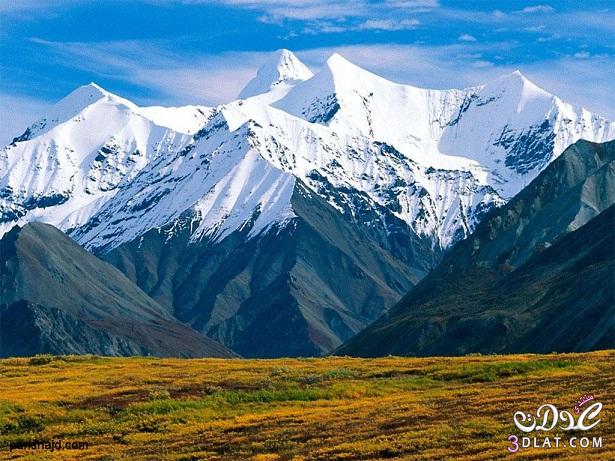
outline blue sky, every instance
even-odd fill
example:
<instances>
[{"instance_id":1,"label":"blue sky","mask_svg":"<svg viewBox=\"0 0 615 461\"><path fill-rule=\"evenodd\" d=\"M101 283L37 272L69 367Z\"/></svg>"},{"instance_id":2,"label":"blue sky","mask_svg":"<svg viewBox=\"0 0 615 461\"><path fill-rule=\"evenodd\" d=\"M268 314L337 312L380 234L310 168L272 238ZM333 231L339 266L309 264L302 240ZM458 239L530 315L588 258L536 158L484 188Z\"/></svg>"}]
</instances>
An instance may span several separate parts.
<instances>
[{"instance_id":1,"label":"blue sky","mask_svg":"<svg viewBox=\"0 0 615 461\"><path fill-rule=\"evenodd\" d=\"M487 0L464 1L430 0L295 0L19 0L0 0L0 143L5 143L45 112L45 108L79 86L92 81L141 105L216 104L232 100L253 75L268 52L281 48L291 49L315 72L335 50L357 64L394 81L432 88L463 87L478 84L518 68L533 82L569 101L615 120L615 1L509 1Z\"/></svg>"}]
</instances>

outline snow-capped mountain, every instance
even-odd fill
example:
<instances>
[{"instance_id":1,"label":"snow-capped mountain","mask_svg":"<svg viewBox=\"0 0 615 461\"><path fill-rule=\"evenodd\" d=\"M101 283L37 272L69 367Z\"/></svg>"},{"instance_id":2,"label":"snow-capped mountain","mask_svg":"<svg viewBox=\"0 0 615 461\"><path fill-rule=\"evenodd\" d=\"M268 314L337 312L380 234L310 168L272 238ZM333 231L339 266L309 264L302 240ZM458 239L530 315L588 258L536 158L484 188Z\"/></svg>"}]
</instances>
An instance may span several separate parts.
<instances>
[{"instance_id":1,"label":"snow-capped mountain","mask_svg":"<svg viewBox=\"0 0 615 461\"><path fill-rule=\"evenodd\" d=\"M131 181L151 160L161 155L174 155L176 148L191 138L190 134L197 130L210 116L212 109L195 106L183 108L140 108L131 102L107 92L94 83L79 88L52 107L50 111L0 152L0 232L5 233L16 222L45 221L65 230L85 225L117 191L121 185ZM182 130L174 131L171 126Z\"/></svg>"},{"instance_id":2,"label":"snow-capped mountain","mask_svg":"<svg viewBox=\"0 0 615 461\"><path fill-rule=\"evenodd\" d=\"M355 66L339 55L332 55L315 76L288 50L275 53L242 92L242 98L214 108L191 106L175 108L139 107L92 84L77 89L0 152L0 236L16 224L42 220L62 229L82 245L109 259L157 301L175 311L180 319L246 355L260 349L264 355L328 352L382 313L436 264L442 250L469 234L489 209L503 204L538 175L565 147L581 138L599 142L615 138L615 123L566 103L531 83L518 71L480 86L459 90L430 90L394 83ZM276 352L266 347L270 338L254 333L263 322L275 316L280 328L300 322L303 339L284 339ZM296 306L278 319L279 309ZM315 247L327 248L328 256L318 254ZM264 294L278 291L278 296L270 299Z\"/></svg>"},{"instance_id":3,"label":"snow-capped mountain","mask_svg":"<svg viewBox=\"0 0 615 461\"><path fill-rule=\"evenodd\" d=\"M480 181L491 185L506 199L511 197L536 176L543 167L579 138L598 141L610 139L615 136L614 124L583 109L577 109L536 86L517 71L483 85L463 90L427 90L391 82L357 67L335 53L315 77L295 87L274 106L311 122L326 125L339 132L350 133L390 144L416 162L429 167L453 170L468 170Z\"/></svg>"},{"instance_id":4,"label":"snow-capped mountain","mask_svg":"<svg viewBox=\"0 0 615 461\"><path fill-rule=\"evenodd\" d=\"M86 233L77 231L89 246L107 245L108 225L119 243L151 228L161 226L192 206L202 221L197 235L215 233L221 238L247 221L258 208L272 211L261 216L258 231L292 215L278 194L267 192L260 196L262 168L276 170L275 176L288 177L284 184L300 179L317 192L327 187L366 195L366 199L390 209L417 232L433 239L435 244L445 247L467 234L490 206L502 204L528 183L567 146L580 138L601 142L615 137L615 124L581 109L576 109L531 83L518 71L487 84L463 90L427 90L394 83L361 69L335 53L315 76L290 51L277 51L244 89L241 99L219 107L141 108L90 83L72 93L0 153L0 185L2 192L2 229L4 233L16 221L44 220L67 230L84 226L99 213L113 214L120 208L131 216L127 230L116 220L94 219ZM165 177L173 184L173 205L163 202L151 204L156 211L135 219L133 209L140 196L150 199ZM197 158L208 158L208 168L198 168ZM275 177L265 189L278 183ZM178 193L183 184L189 192ZM95 231L102 236L93 242Z\"/></svg>"}]
</instances>

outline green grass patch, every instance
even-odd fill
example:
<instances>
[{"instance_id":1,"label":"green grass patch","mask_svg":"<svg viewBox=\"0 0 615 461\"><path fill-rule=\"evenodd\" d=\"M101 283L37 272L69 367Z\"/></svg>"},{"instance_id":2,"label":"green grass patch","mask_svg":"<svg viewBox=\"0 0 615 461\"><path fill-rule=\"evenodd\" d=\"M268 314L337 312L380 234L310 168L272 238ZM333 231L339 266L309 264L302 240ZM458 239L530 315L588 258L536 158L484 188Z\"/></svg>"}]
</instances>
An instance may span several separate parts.
<instances>
[{"instance_id":1,"label":"green grass patch","mask_svg":"<svg viewBox=\"0 0 615 461\"><path fill-rule=\"evenodd\" d=\"M186 400L163 399L139 402L131 404L125 411L129 414L165 414L187 410L200 410L206 408L215 406L217 400L210 398L206 398L202 399Z\"/></svg>"},{"instance_id":2,"label":"green grass patch","mask_svg":"<svg viewBox=\"0 0 615 461\"><path fill-rule=\"evenodd\" d=\"M510 377L526 375L532 373L539 373L572 367L580 365L577 361L551 360L541 360L539 361L512 361L492 363L477 363L465 364L455 368L445 368L437 366L433 367L428 371L427 375L434 380L443 381L480 382L491 382Z\"/></svg>"},{"instance_id":3,"label":"green grass patch","mask_svg":"<svg viewBox=\"0 0 615 461\"><path fill-rule=\"evenodd\" d=\"M45 365L50 363L54 360L54 356L49 354L39 354L41 355L36 355L30 358L28 362L29 365L35 365L33 366L41 365Z\"/></svg>"},{"instance_id":4,"label":"green grass patch","mask_svg":"<svg viewBox=\"0 0 615 461\"><path fill-rule=\"evenodd\" d=\"M4 419L0 424L0 434L13 434L36 433L42 431L44 428L44 424L41 417L30 415L21 414L13 418Z\"/></svg>"},{"instance_id":5,"label":"green grass patch","mask_svg":"<svg viewBox=\"0 0 615 461\"><path fill-rule=\"evenodd\" d=\"M326 389L314 388L285 388L287 389L270 390L266 389L258 390L253 392L239 391L226 391L221 393L221 397L229 404L234 405L248 403L267 403L276 402L299 401L312 401L324 399L329 399L334 397L331 392Z\"/></svg>"}]
</instances>

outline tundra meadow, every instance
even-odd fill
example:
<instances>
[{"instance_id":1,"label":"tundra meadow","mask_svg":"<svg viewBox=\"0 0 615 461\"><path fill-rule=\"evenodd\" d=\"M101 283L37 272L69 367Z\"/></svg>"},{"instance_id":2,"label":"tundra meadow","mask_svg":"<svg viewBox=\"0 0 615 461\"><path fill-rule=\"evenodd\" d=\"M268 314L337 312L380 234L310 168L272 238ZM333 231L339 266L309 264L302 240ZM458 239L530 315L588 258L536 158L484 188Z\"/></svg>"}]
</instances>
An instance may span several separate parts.
<instances>
[{"instance_id":1,"label":"tundra meadow","mask_svg":"<svg viewBox=\"0 0 615 461\"><path fill-rule=\"evenodd\" d=\"M375 460L380 459L439 460L544 459L597 460L614 459L615 425L612 404L615 393L615 350L580 354L469 356L453 358L412 358L390 357L372 359L340 358L253 360L125 358L106 358L95 356L40 356L0 360L0 459L37 460L161 460ZM580 396L590 394L604 404L599 422L589 433L553 431L548 434L521 434L513 423L515 411L534 413L540 405L548 403L571 413ZM542 447L544 435L569 440L571 436L588 436L589 447ZM520 447L518 453L510 453L510 436L538 435L540 446ZM600 439L601 447L592 447L593 439Z\"/></svg>"}]
</instances>

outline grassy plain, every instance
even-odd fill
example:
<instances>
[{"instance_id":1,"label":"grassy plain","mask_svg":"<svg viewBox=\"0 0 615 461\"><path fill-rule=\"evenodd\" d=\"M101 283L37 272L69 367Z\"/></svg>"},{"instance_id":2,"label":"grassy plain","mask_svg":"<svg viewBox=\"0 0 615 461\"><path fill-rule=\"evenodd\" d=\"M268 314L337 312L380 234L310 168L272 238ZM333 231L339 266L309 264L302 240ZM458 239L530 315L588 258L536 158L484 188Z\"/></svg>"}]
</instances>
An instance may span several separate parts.
<instances>
[{"instance_id":1,"label":"grassy plain","mask_svg":"<svg viewBox=\"0 0 615 461\"><path fill-rule=\"evenodd\" d=\"M259 360L107 358L91 356L43 357L0 360L0 459L53 460L89 459L178 460L365 460L388 459L428 460L555 459L595 460L615 459L615 350L585 354L517 355L511 356L469 356L457 358L394 358L364 359L340 358ZM523 435L513 426L513 412L522 410L534 413L540 404L551 403L569 411L582 394L592 394L604 404L599 425L589 433L603 438L603 448L524 449L512 456L507 450L509 434ZM87 442L85 450L8 449L21 441Z\"/></svg>"}]
</instances>

